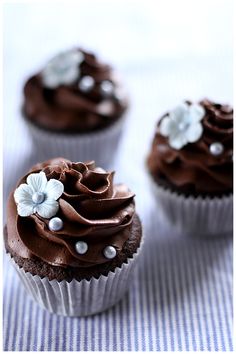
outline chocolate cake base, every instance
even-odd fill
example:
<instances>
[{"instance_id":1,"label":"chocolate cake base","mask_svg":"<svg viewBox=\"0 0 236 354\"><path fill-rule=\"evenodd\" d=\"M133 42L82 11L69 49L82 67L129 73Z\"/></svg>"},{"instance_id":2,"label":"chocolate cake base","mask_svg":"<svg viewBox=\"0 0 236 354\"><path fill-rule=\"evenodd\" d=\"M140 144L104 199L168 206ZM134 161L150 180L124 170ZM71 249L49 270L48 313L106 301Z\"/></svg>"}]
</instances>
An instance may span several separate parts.
<instances>
[{"instance_id":1,"label":"chocolate cake base","mask_svg":"<svg viewBox=\"0 0 236 354\"><path fill-rule=\"evenodd\" d=\"M11 254L17 264L21 267L27 272L30 272L31 274L40 276L41 278L46 277L50 280L55 279L60 282L60 281L65 280L69 282L73 279L80 280L85 279L90 280L92 277L97 278L102 275L107 275L109 271L114 271L116 267L120 267L124 263L136 252L140 244L142 235L142 229L141 222L137 214L135 214L133 220L129 239L126 241L122 250L114 259L103 264L99 264L95 266L91 267L77 267L79 268L71 267L66 268L58 266L53 266L41 260L36 257L33 259L27 259L20 257L15 253L11 251L7 241L7 227L4 228L4 235L5 245L7 252Z\"/></svg>"}]
</instances>

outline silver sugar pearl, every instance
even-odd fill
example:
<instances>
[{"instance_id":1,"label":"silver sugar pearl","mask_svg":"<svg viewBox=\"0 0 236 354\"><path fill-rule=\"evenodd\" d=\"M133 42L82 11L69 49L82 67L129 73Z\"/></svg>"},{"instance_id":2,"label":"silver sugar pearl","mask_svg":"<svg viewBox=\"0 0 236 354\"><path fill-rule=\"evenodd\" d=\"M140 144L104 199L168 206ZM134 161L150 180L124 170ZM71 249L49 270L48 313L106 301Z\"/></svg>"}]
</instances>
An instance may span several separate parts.
<instances>
[{"instance_id":1,"label":"silver sugar pearl","mask_svg":"<svg viewBox=\"0 0 236 354\"><path fill-rule=\"evenodd\" d=\"M220 142L216 142L211 144L209 150L210 148L210 153L215 156L221 155L222 154L224 150L224 147Z\"/></svg>"},{"instance_id":2,"label":"silver sugar pearl","mask_svg":"<svg viewBox=\"0 0 236 354\"><path fill-rule=\"evenodd\" d=\"M78 86L79 88L82 92L86 92L86 93L92 90L95 84L95 80L90 76L84 76L84 78L83 76L79 82Z\"/></svg>"},{"instance_id":3,"label":"silver sugar pearl","mask_svg":"<svg viewBox=\"0 0 236 354\"><path fill-rule=\"evenodd\" d=\"M104 256L108 259L112 259L116 257L117 252L115 248L116 247L110 246L108 246L104 248L103 252Z\"/></svg>"},{"instance_id":4,"label":"silver sugar pearl","mask_svg":"<svg viewBox=\"0 0 236 354\"><path fill-rule=\"evenodd\" d=\"M82 255L86 253L88 249L88 244L86 242L82 241L78 241L77 243L76 241L75 248L77 252L77 253Z\"/></svg>"},{"instance_id":5,"label":"silver sugar pearl","mask_svg":"<svg viewBox=\"0 0 236 354\"><path fill-rule=\"evenodd\" d=\"M45 194L42 192L36 192L32 195L32 199L33 203L37 204L41 204L44 200L45 198Z\"/></svg>"},{"instance_id":6,"label":"silver sugar pearl","mask_svg":"<svg viewBox=\"0 0 236 354\"><path fill-rule=\"evenodd\" d=\"M101 82L100 86L100 90L103 96L108 97L112 95L114 90L114 86L113 86L112 82L108 81L109 80L105 80Z\"/></svg>"},{"instance_id":7,"label":"silver sugar pearl","mask_svg":"<svg viewBox=\"0 0 236 354\"><path fill-rule=\"evenodd\" d=\"M48 226L51 231L58 231L62 229L63 227L63 222L59 217L55 217L51 219L50 220Z\"/></svg>"}]
</instances>

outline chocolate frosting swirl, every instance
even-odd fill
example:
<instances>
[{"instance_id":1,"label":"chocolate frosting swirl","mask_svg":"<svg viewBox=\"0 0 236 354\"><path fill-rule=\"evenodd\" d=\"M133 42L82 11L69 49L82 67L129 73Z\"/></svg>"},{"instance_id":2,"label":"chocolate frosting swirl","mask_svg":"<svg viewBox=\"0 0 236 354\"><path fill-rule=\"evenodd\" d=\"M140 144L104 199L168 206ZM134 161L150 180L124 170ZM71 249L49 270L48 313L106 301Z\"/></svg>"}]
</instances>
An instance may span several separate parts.
<instances>
[{"instance_id":1,"label":"chocolate frosting swirl","mask_svg":"<svg viewBox=\"0 0 236 354\"><path fill-rule=\"evenodd\" d=\"M77 50L83 53L84 59L80 66L80 76L73 84L67 85L61 85L54 89L50 89L45 87L40 73L29 78L24 87L24 95L23 114L28 120L42 128L52 131L71 133L82 133L94 131L108 126L121 117L128 107L128 103L122 86L111 67L99 61L94 54L86 52L78 48ZM95 80L95 84L92 90L86 93L79 89L78 82L85 76L90 76ZM107 80L113 84L115 94L107 97L103 96L100 89L100 85L103 80Z\"/></svg>"},{"instance_id":2,"label":"chocolate frosting swirl","mask_svg":"<svg viewBox=\"0 0 236 354\"><path fill-rule=\"evenodd\" d=\"M129 237L129 233L132 223L135 210L134 195L124 184L114 185L113 180L114 172L106 172L102 169L95 167L94 162L84 163L74 163L64 159L58 158L34 166L30 172L20 180L18 185L25 182L27 177L30 173L44 171L48 180L53 178L62 182L64 186L64 192L59 200L59 211L56 216L60 217L64 224L61 231L50 231L48 227L49 220L41 218L37 213L27 217L22 217L17 214L16 204L12 192L8 204L8 221L7 225L8 237L8 243L11 250L19 256L25 258L37 257L51 265L66 267L88 267L110 261L103 255L103 251L106 246L113 246L117 250L117 254L121 251L124 244ZM88 250L83 256L77 253L75 247L76 241L85 241L88 245Z\"/></svg>"},{"instance_id":3,"label":"chocolate frosting swirl","mask_svg":"<svg viewBox=\"0 0 236 354\"><path fill-rule=\"evenodd\" d=\"M172 149L168 143L168 139L160 134L160 122L158 123L156 132L154 138L151 151L148 157L148 166L151 174L158 183L175 191L189 195L220 195L232 193L233 187L233 163L232 159L233 149L233 110L231 106L215 103L207 99L203 99L200 103L205 110L205 114L201 122L203 127L203 133L201 137L197 142L188 144L179 150ZM223 145L224 149L223 153L216 157L210 153L210 145L215 142L219 142ZM162 117L160 121L169 114L167 113ZM192 103L186 100L186 103L190 104Z\"/></svg>"}]
</instances>

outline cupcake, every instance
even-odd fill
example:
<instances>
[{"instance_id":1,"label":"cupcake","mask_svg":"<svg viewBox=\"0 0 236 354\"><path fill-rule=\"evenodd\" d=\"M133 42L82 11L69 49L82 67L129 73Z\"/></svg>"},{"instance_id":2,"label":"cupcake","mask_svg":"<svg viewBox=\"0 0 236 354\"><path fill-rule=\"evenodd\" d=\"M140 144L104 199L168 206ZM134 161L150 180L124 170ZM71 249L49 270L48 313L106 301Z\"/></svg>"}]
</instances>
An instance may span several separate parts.
<instances>
[{"instance_id":1,"label":"cupcake","mask_svg":"<svg viewBox=\"0 0 236 354\"><path fill-rule=\"evenodd\" d=\"M103 63L94 55L83 50L75 48L61 53L50 60L40 72L29 78L24 87L23 117L29 128L33 142L35 157L39 160L44 160L61 155L73 161L82 161L95 160L98 165L107 166L112 162L122 130L125 114L128 104L124 89L111 66Z\"/></svg>"},{"instance_id":2,"label":"cupcake","mask_svg":"<svg viewBox=\"0 0 236 354\"><path fill-rule=\"evenodd\" d=\"M95 167L94 162L84 163L80 162L74 163L66 159L59 158L35 165L19 182L16 189L10 194L7 209L7 223L4 234L6 251L28 292L41 306L51 312L68 316L86 316L100 312L115 304L126 292L130 283L140 250L142 235L142 228L140 220L135 210L134 195L125 184L113 184L114 172L107 172L101 168Z\"/></svg>"},{"instance_id":3,"label":"cupcake","mask_svg":"<svg viewBox=\"0 0 236 354\"><path fill-rule=\"evenodd\" d=\"M205 99L197 103L187 101L161 117L158 123L151 149L147 159L148 170L151 177L151 182L158 199L158 205L166 222L172 225L176 230L187 233L201 235L213 235L224 234L232 231L233 226L233 109L228 105L223 105Z\"/></svg>"}]
</instances>

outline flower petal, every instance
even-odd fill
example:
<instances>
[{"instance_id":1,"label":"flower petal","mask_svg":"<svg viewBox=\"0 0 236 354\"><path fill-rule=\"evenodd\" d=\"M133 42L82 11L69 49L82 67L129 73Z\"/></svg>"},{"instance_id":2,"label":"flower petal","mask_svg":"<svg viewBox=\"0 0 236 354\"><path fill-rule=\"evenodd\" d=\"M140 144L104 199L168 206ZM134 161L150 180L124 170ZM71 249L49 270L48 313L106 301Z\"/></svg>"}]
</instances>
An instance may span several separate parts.
<instances>
[{"instance_id":1,"label":"flower petal","mask_svg":"<svg viewBox=\"0 0 236 354\"><path fill-rule=\"evenodd\" d=\"M54 200L50 199L47 198L43 203L34 206L34 212L36 212L42 217L48 219L56 215L57 211L58 213L59 206L58 202Z\"/></svg>"},{"instance_id":2,"label":"flower petal","mask_svg":"<svg viewBox=\"0 0 236 354\"><path fill-rule=\"evenodd\" d=\"M21 217L26 217L32 215L34 212L34 206L33 202L21 201L23 202L21 202L17 205L17 209L18 215L23 216Z\"/></svg>"},{"instance_id":3,"label":"flower petal","mask_svg":"<svg viewBox=\"0 0 236 354\"><path fill-rule=\"evenodd\" d=\"M69 53L70 57L70 60L72 64L76 64L76 65L81 63L84 59L84 56L82 52L80 51L75 50L71 50Z\"/></svg>"},{"instance_id":4,"label":"flower petal","mask_svg":"<svg viewBox=\"0 0 236 354\"><path fill-rule=\"evenodd\" d=\"M80 72L79 67L80 63L84 60L84 56L82 52L77 50L71 50L59 53L59 54L51 59L41 73L43 81L45 86L51 88L55 88L60 85L73 83L79 76Z\"/></svg>"},{"instance_id":5,"label":"flower petal","mask_svg":"<svg viewBox=\"0 0 236 354\"><path fill-rule=\"evenodd\" d=\"M44 192L45 189L47 184L47 179L45 173L41 171L40 173L33 173L28 176L26 181L29 186L33 189L33 192Z\"/></svg>"},{"instance_id":6,"label":"flower petal","mask_svg":"<svg viewBox=\"0 0 236 354\"><path fill-rule=\"evenodd\" d=\"M161 135L162 135L166 137L176 132L176 124L169 116L165 116L160 123L160 127L159 127Z\"/></svg>"},{"instance_id":7,"label":"flower petal","mask_svg":"<svg viewBox=\"0 0 236 354\"><path fill-rule=\"evenodd\" d=\"M188 142L192 143L197 141L199 140L201 136L203 131L203 127L202 127L201 123L198 122L198 123L191 124L189 128L187 130L185 134L188 141Z\"/></svg>"},{"instance_id":8,"label":"flower petal","mask_svg":"<svg viewBox=\"0 0 236 354\"><path fill-rule=\"evenodd\" d=\"M193 104L189 107L189 111L191 118L191 122L197 122L201 121L205 114L205 110L204 109L201 105L197 104Z\"/></svg>"},{"instance_id":9,"label":"flower petal","mask_svg":"<svg viewBox=\"0 0 236 354\"><path fill-rule=\"evenodd\" d=\"M181 149L182 147L188 143L188 142L186 138L185 133L177 133L177 134L170 136L169 141L169 145L173 148L177 150Z\"/></svg>"},{"instance_id":10,"label":"flower petal","mask_svg":"<svg viewBox=\"0 0 236 354\"><path fill-rule=\"evenodd\" d=\"M79 76L79 68L75 66L71 66L73 67L68 68L68 70L61 75L59 79L61 84L70 84L74 82Z\"/></svg>"},{"instance_id":11,"label":"flower petal","mask_svg":"<svg viewBox=\"0 0 236 354\"><path fill-rule=\"evenodd\" d=\"M18 204L18 203L26 201L32 201L32 196L33 192L32 188L28 185L24 183L25 184L22 184L15 190L14 195L15 202Z\"/></svg>"},{"instance_id":12,"label":"flower petal","mask_svg":"<svg viewBox=\"0 0 236 354\"><path fill-rule=\"evenodd\" d=\"M53 71L51 73L49 70L45 69L46 70L43 70L41 74L42 76L42 80L45 86L52 89L58 87L60 84L58 77Z\"/></svg>"},{"instance_id":13,"label":"flower petal","mask_svg":"<svg viewBox=\"0 0 236 354\"><path fill-rule=\"evenodd\" d=\"M169 113L171 120L172 118L175 122L179 123L183 121L183 119L185 120L187 114L188 117L189 107L186 103L183 102Z\"/></svg>"},{"instance_id":14,"label":"flower petal","mask_svg":"<svg viewBox=\"0 0 236 354\"><path fill-rule=\"evenodd\" d=\"M55 179L50 179L47 183L45 190L45 193L49 199L56 200L61 196L64 191L64 185L59 181Z\"/></svg>"}]
</instances>

